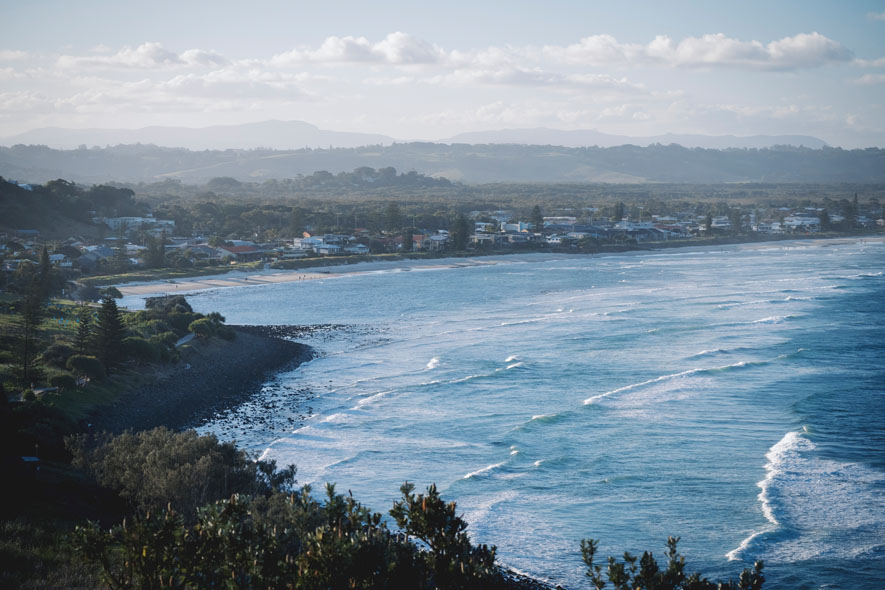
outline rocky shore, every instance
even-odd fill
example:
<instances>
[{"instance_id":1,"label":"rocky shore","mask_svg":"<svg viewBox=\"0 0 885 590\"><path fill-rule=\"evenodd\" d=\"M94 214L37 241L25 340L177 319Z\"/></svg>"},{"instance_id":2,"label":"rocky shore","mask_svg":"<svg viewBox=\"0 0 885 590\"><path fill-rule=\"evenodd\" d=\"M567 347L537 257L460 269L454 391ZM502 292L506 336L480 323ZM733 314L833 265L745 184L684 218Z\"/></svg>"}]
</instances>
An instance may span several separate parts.
<instances>
[{"instance_id":1,"label":"rocky shore","mask_svg":"<svg viewBox=\"0 0 885 590\"><path fill-rule=\"evenodd\" d=\"M198 424L220 412L243 403L256 393L273 373L291 369L311 359L315 353L309 346L285 339L286 334L257 326L235 327L237 334L233 341L197 342L184 351L181 360L173 366L158 371L154 381L125 392L111 405L97 409L87 421L89 430L117 433L126 430L140 430L163 426L173 429L184 429Z\"/></svg>"}]
</instances>

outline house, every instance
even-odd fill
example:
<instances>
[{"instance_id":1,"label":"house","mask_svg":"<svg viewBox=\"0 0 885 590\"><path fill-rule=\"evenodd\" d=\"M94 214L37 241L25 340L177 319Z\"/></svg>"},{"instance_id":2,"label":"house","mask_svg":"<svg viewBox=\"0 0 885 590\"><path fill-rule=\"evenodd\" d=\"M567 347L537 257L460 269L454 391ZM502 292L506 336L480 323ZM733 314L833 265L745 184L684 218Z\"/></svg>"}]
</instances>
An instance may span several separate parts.
<instances>
[{"instance_id":1,"label":"house","mask_svg":"<svg viewBox=\"0 0 885 590\"><path fill-rule=\"evenodd\" d=\"M369 254L370 250L369 250L368 246L361 244L353 244L344 248L344 252L349 254L353 254L364 255Z\"/></svg>"},{"instance_id":2,"label":"house","mask_svg":"<svg viewBox=\"0 0 885 590\"><path fill-rule=\"evenodd\" d=\"M220 251L221 258L233 259L239 262L251 262L260 260L264 255L264 251L252 246L220 246L218 250Z\"/></svg>"},{"instance_id":3,"label":"house","mask_svg":"<svg viewBox=\"0 0 885 590\"><path fill-rule=\"evenodd\" d=\"M336 244L331 244L323 243L314 247L314 251L318 254L323 255L334 255L342 253L343 248Z\"/></svg>"}]
</instances>

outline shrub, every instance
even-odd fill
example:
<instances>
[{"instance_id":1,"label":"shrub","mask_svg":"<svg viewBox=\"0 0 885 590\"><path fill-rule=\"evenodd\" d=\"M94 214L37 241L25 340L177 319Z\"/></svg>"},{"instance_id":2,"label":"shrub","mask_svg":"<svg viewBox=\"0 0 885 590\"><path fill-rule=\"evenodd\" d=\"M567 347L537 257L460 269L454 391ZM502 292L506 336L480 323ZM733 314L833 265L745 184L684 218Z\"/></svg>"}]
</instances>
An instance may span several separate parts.
<instances>
[{"instance_id":1,"label":"shrub","mask_svg":"<svg viewBox=\"0 0 885 590\"><path fill-rule=\"evenodd\" d=\"M179 338L175 333L171 331L167 331L150 337L150 338L147 340L153 344L160 344L168 348L172 348L178 340Z\"/></svg>"},{"instance_id":2,"label":"shrub","mask_svg":"<svg viewBox=\"0 0 885 590\"><path fill-rule=\"evenodd\" d=\"M137 337L128 337L123 339L122 344L125 358L145 362L156 362L160 360L160 352L159 348L143 338Z\"/></svg>"},{"instance_id":3,"label":"shrub","mask_svg":"<svg viewBox=\"0 0 885 590\"><path fill-rule=\"evenodd\" d=\"M207 318L201 318L189 323L188 330L200 338L207 339L216 334L216 324Z\"/></svg>"},{"instance_id":4,"label":"shrub","mask_svg":"<svg viewBox=\"0 0 885 590\"><path fill-rule=\"evenodd\" d=\"M41 359L44 364L57 368L65 368L68 358L77 352L72 347L61 343L55 343L48 346L41 355Z\"/></svg>"},{"instance_id":5,"label":"shrub","mask_svg":"<svg viewBox=\"0 0 885 590\"><path fill-rule=\"evenodd\" d=\"M126 433L104 440L97 441L82 437L69 439L69 447L74 456L76 465L89 469L101 485L112 489L141 512L159 509L169 504L188 518L194 517L197 508L209 502L228 497L235 493L264 494L277 489L288 489L294 482L295 466L277 472L274 462L253 461L246 452L236 448L233 443L222 443L214 436L199 436L195 431L173 432L163 427L136 433Z\"/></svg>"},{"instance_id":6,"label":"shrub","mask_svg":"<svg viewBox=\"0 0 885 590\"><path fill-rule=\"evenodd\" d=\"M50 377L49 382L51 386L59 388L60 390L71 389L75 388L77 384L76 380L73 376L65 374L57 374Z\"/></svg>"},{"instance_id":7,"label":"shrub","mask_svg":"<svg viewBox=\"0 0 885 590\"><path fill-rule=\"evenodd\" d=\"M760 590L765 580L762 574L763 561L756 561L753 570L745 569L737 582L730 580L726 582L712 583L698 573L689 574L685 573L685 558L678 553L677 546L679 538L669 537L667 542L668 550L668 565L666 570L661 569L651 553L646 551L639 560L639 567L635 566L638 558L625 551L623 561L619 563L615 557L609 557L605 576L615 589L658 590ZM596 590L602 590L608 584L602 574L602 567L593 563L599 542L591 539L583 539L581 543L582 558L588 569L586 574Z\"/></svg>"},{"instance_id":8,"label":"shrub","mask_svg":"<svg viewBox=\"0 0 885 590\"><path fill-rule=\"evenodd\" d=\"M99 359L93 356L83 355L74 355L68 358L66 365L67 368L76 374L97 380L102 380L106 376L106 372L104 366Z\"/></svg>"}]
</instances>

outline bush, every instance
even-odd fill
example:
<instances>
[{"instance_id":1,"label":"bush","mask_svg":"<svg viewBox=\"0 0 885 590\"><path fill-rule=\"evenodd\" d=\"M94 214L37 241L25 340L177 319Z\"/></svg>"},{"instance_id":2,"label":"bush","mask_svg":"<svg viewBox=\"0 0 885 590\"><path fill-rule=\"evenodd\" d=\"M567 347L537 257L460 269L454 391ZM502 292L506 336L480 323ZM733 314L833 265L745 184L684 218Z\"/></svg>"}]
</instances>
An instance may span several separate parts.
<instances>
[{"instance_id":1,"label":"bush","mask_svg":"<svg viewBox=\"0 0 885 590\"><path fill-rule=\"evenodd\" d=\"M122 344L125 358L142 362L156 362L160 360L160 352L159 348L147 340L139 337L128 337L123 339Z\"/></svg>"},{"instance_id":2,"label":"bush","mask_svg":"<svg viewBox=\"0 0 885 590\"><path fill-rule=\"evenodd\" d=\"M41 355L41 361L46 365L57 368L65 368L68 358L76 352L74 348L65 344L59 343L55 343L48 346Z\"/></svg>"},{"instance_id":3,"label":"bush","mask_svg":"<svg viewBox=\"0 0 885 590\"><path fill-rule=\"evenodd\" d=\"M613 584L615 589L658 590L760 590L765 580L762 573L763 561L757 561L754 565L754 569L745 569L737 582L730 580L726 582L714 583L703 577L699 573L685 574L685 558L678 553L677 546L679 538L669 537L667 542L668 550L668 565L666 570L661 569L651 553L646 551L639 560L639 568L636 567L637 557L625 552L623 557L624 561L619 563L615 557L608 557L605 577ZM608 584L602 574L602 567L593 563L599 542L591 539L583 539L581 543L582 558L588 569L586 574L596 590L602 590Z\"/></svg>"},{"instance_id":4,"label":"bush","mask_svg":"<svg viewBox=\"0 0 885 590\"><path fill-rule=\"evenodd\" d=\"M71 389L75 388L77 385L77 381L73 376L65 374L57 374L50 377L49 382L51 386L56 387L60 390Z\"/></svg>"},{"instance_id":5,"label":"bush","mask_svg":"<svg viewBox=\"0 0 885 590\"><path fill-rule=\"evenodd\" d=\"M126 433L104 440L97 441L82 437L69 440L69 447L74 456L76 465L90 470L101 485L112 489L141 512L156 510L169 504L189 519L194 517L197 507L216 500L229 497L234 493L265 494L277 489L288 489L294 482L295 466L277 472L274 462L254 461L243 451L236 448L233 443L222 443L214 436L198 436L195 431L173 432L163 427L136 433Z\"/></svg>"},{"instance_id":6,"label":"bush","mask_svg":"<svg viewBox=\"0 0 885 590\"><path fill-rule=\"evenodd\" d=\"M171 331L167 331L151 337L147 340L153 344L159 344L164 346L167 348L172 348L179 339L178 335Z\"/></svg>"},{"instance_id":7,"label":"bush","mask_svg":"<svg viewBox=\"0 0 885 590\"><path fill-rule=\"evenodd\" d=\"M200 338L207 339L216 334L216 324L207 318L201 318L189 323L188 330Z\"/></svg>"},{"instance_id":8,"label":"bush","mask_svg":"<svg viewBox=\"0 0 885 590\"><path fill-rule=\"evenodd\" d=\"M90 379L101 380L106 376L106 372L104 366L99 359L93 356L83 355L73 355L67 360L66 367L73 372L78 375L84 376Z\"/></svg>"}]
</instances>

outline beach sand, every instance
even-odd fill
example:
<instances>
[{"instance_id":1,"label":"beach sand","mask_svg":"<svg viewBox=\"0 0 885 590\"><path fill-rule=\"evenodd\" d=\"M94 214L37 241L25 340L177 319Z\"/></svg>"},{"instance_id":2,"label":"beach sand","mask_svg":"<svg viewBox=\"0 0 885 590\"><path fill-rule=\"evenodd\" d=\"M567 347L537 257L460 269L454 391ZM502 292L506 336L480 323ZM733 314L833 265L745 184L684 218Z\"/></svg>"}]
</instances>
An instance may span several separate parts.
<instances>
[{"instance_id":1,"label":"beach sand","mask_svg":"<svg viewBox=\"0 0 885 590\"><path fill-rule=\"evenodd\" d=\"M428 270L531 261L561 260L576 256L604 257L617 256L632 257L676 253L699 252L728 249L741 250L792 247L830 247L859 240L874 243L885 242L885 237L879 236L821 239L797 239L712 245L651 248L646 250L634 250L588 254L578 253L524 253L469 257L442 258L430 260L407 259L327 266L301 270L269 270L250 273L233 272L221 275L139 283L124 283L116 286L124 296L142 296L162 294L183 294L218 288L252 286L334 278L364 273L392 270Z\"/></svg>"}]
</instances>

